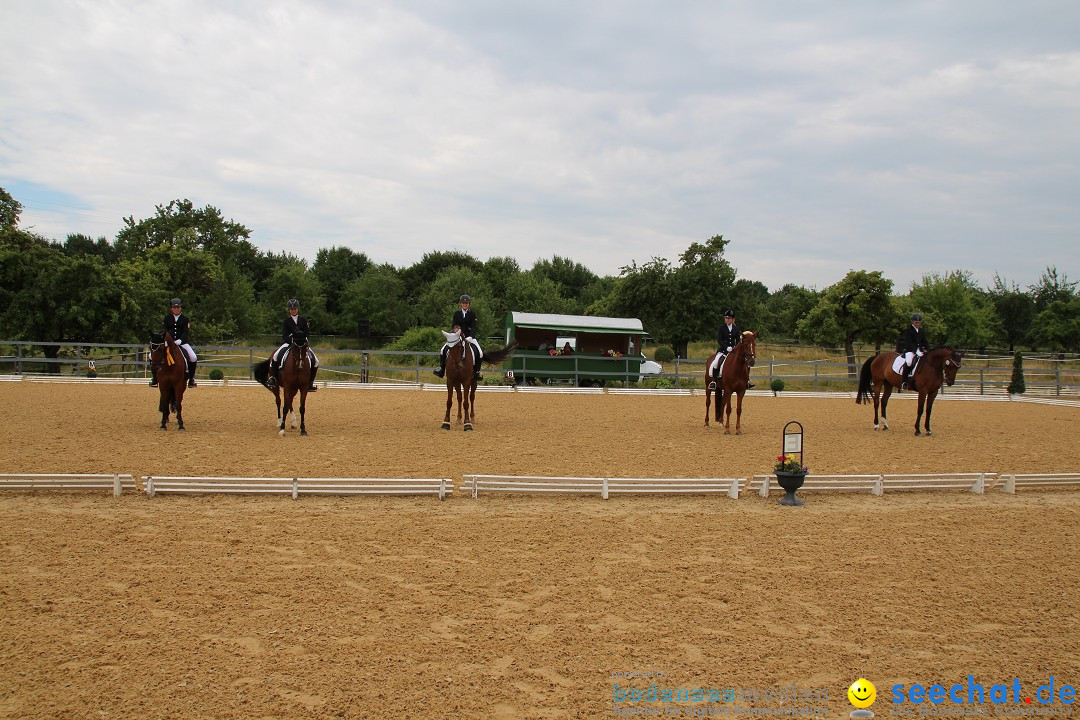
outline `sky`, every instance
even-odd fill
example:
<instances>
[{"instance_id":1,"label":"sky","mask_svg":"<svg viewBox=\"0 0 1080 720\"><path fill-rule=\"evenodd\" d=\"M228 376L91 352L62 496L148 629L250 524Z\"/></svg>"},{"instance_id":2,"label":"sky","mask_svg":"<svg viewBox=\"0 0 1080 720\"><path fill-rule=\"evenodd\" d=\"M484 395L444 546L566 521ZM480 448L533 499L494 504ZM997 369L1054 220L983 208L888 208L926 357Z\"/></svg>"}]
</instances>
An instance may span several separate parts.
<instances>
[{"instance_id":1,"label":"sky","mask_svg":"<svg viewBox=\"0 0 1080 720\"><path fill-rule=\"evenodd\" d=\"M722 234L737 275L777 289L787 283L823 289L853 270L881 270L901 293L928 274L965 270L984 287L998 276L1025 289L1050 265L1080 280L1080 4L1074 1L926 0L619 1L407 0L396 2L197 0L108 1L0 0L0 185L24 205L21 227L61 241L71 232L114 239L125 217L146 218L175 198L211 206L250 229L257 248L313 260L318 249L344 245L378 262L407 267L435 249L466 252L480 259L511 256L525 269L553 255L574 259L601 276L660 257L675 262L689 245Z\"/></svg>"}]
</instances>

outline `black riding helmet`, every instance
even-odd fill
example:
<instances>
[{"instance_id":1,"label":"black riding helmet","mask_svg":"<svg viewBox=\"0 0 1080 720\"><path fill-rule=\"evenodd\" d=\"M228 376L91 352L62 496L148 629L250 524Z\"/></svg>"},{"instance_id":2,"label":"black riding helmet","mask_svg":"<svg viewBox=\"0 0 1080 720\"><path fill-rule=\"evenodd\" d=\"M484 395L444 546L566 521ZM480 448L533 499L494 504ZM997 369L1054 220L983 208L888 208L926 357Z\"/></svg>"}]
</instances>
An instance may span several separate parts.
<instances>
[{"instance_id":1,"label":"black riding helmet","mask_svg":"<svg viewBox=\"0 0 1080 720\"><path fill-rule=\"evenodd\" d=\"M471 297L466 294L462 294L459 299L459 303L471 303Z\"/></svg>"},{"instance_id":2,"label":"black riding helmet","mask_svg":"<svg viewBox=\"0 0 1080 720\"><path fill-rule=\"evenodd\" d=\"M299 309L300 305L299 301L294 298L287 301L287 309L291 310L292 309Z\"/></svg>"},{"instance_id":3,"label":"black riding helmet","mask_svg":"<svg viewBox=\"0 0 1080 720\"><path fill-rule=\"evenodd\" d=\"M182 307L182 303L180 298L172 298L170 305L172 307Z\"/></svg>"}]
</instances>

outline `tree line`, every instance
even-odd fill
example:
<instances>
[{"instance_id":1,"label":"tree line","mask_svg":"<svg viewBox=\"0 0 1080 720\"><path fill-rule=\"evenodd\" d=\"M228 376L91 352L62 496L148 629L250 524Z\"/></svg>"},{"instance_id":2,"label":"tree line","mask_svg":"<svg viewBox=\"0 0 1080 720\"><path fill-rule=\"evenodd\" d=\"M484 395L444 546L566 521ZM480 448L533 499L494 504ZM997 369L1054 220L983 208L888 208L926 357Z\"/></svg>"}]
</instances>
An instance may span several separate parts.
<instances>
[{"instance_id":1,"label":"tree line","mask_svg":"<svg viewBox=\"0 0 1080 720\"><path fill-rule=\"evenodd\" d=\"M64 242L51 241L19 227L22 205L0 187L0 338L44 342L140 342L160 323L171 297L180 296L192 321L193 343L209 343L273 333L279 326L287 299L297 297L317 334L355 337L362 318L373 337L390 338L447 324L459 294L471 294L484 338L500 334L506 311L638 317L654 338L685 358L688 343L713 339L725 307L736 308L740 325L766 339L844 348L852 359L856 342L890 347L912 311L921 311L931 342L973 349L1025 347L1055 351L1080 351L1080 296L1077 285L1050 265L1036 284L1024 289L997 276L992 287L981 288L966 271L927 275L901 295L882 271L856 270L822 291L789 283L773 293L762 283L741 278L723 255L728 242L721 235L690 244L675 263L659 258L623 267L618 276L599 276L578 262L557 255L524 269L511 256L481 260L466 253L433 251L408 267L397 268L345 247L320 248L313 263L288 253L261 252L250 240L251 231L211 206L197 208L189 200L173 200L144 220L127 217L114 240L70 233Z\"/></svg>"}]
</instances>

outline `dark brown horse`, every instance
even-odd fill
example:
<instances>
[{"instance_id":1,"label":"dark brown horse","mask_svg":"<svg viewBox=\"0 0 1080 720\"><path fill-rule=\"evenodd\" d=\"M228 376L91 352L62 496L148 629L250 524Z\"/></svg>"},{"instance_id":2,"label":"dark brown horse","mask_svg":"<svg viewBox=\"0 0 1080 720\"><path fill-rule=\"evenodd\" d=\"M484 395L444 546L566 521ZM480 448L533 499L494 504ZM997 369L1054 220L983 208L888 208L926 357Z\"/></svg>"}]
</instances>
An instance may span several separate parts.
<instances>
[{"instance_id":1,"label":"dark brown horse","mask_svg":"<svg viewBox=\"0 0 1080 720\"><path fill-rule=\"evenodd\" d=\"M286 417L291 413L291 427L297 428L296 413L293 407L295 397L299 392L300 436L307 436L305 420L306 400L310 384L311 372L311 364L308 340L302 333L294 334L282 362L279 374L279 382L271 388L268 384L269 368L272 358L255 365L253 371L255 378L274 393L277 409L279 435L284 435Z\"/></svg>"},{"instance_id":2,"label":"dark brown horse","mask_svg":"<svg viewBox=\"0 0 1080 720\"><path fill-rule=\"evenodd\" d=\"M159 392L159 410L162 414L161 429L166 431L170 410L175 413L179 432L185 430L182 414L182 401L186 386L187 367L184 353L167 332L151 333L150 347L151 351L151 368L156 370Z\"/></svg>"},{"instance_id":3,"label":"dark brown horse","mask_svg":"<svg viewBox=\"0 0 1080 720\"><path fill-rule=\"evenodd\" d=\"M462 335L459 327L455 326L447 337L447 341L450 346L447 357L445 378L447 390L446 411L441 428L448 431L451 427L450 418L456 391L458 403L457 423L461 425L464 419L464 431L471 431L475 416L475 395L477 384L475 376L474 354L468 340ZM482 362L494 365L503 362L512 356L518 344L514 342L500 350L483 354Z\"/></svg>"},{"instance_id":4,"label":"dark brown horse","mask_svg":"<svg viewBox=\"0 0 1080 720\"><path fill-rule=\"evenodd\" d=\"M943 383L952 386L962 362L962 353L948 346L931 349L919 361L912 376L918 394L918 411L915 423L915 436L921 435L919 426L925 409L925 434L931 435L930 420L934 401ZM894 388L900 389L902 378L891 368L899 353L886 351L869 358L862 367L856 400L858 405L872 397L874 406L874 429L889 430L886 411L889 398ZM880 425L879 420L879 394L880 398Z\"/></svg>"},{"instance_id":5,"label":"dark brown horse","mask_svg":"<svg viewBox=\"0 0 1080 720\"><path fill-rule=\"evenodd\" d=\"M706 366L706 403L705 426L709 426L709 409L715 392L716 397L715 420L721 423L723 409L726 408L726 416L724 420L725 434L730 434L730 417L732 409L732 394L737 395L736 422L736 435L741 434L741 418L743 397L747 389L750 369L756 363L756 335L750 331L744 331L741 339L725 360L718 383L710 376L709 369L716 355L711 356Z\"/></svg>"}]
</instances>

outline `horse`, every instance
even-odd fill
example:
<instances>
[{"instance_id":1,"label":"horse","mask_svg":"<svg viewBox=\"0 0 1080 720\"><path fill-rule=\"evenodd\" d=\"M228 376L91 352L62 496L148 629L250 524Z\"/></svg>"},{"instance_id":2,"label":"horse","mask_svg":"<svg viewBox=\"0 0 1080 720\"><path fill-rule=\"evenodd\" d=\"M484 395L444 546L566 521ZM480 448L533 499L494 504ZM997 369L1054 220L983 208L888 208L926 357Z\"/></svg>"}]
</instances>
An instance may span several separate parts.
<instances>
[{"instance_id":1,"label":"horse","mask_svg":"<svg viewBox=\"0 0 1080 720\"><path fill-rule=\"evenodd\" d=\"M450 417L456 390L458 405L457 423L462 424L464 418L464 431L472 431L472 425L475 421L475 395L477 384L475 375L474 354L468 346L470 344L461 333L460 327L454 326L450 333L444 333L450 346L447 357L445 378L447 390L446 410L441 429L451 430ZM518 344L514 342L497 351L485 353L481 361L493 365L501 363L511 357Z\"/></svg>"},{"instance_id":2,"label":"horse","mask_svg":"<svg viewBox=\"0 0 1080 720\"><path fill-rule=\"evenodd\" d=\"M934 401L943 383L952 386L962 362L963 354L949 346L939 346L925 353L919 361L912 375L918 395L918 411L915 423L915 436L921 435L919 424L925 408L925 435L931 436L930 420ZM858 405L872 397L874 406L874 429L889 430L886 411L889 398L894 388L900 389L902 378L891 368L899 353L888 351L869 357L862 367L856 400ZM880 425L879 420L879 394L880 398Z\"/></svg>"},{"instance_id":3,"label":"horse","mask_svg":"<svg viewBox=\"0 0 1080 720\"><path fill-rule=\"evenodd\" d=\"M253 373L258 381L274 393L277 409L279 437L285 435L285 418L291 413L291 427L296 428L296 413L293 407L295 396L299 391L300 436L307 436L305 420L306 400L310 384L311 372L311 362L309 356L309 343L303 333L294 333L290 340L290 345L282 362L279 374L280 382L272 388L268 385L269 367L273 357L254 366Z\"/></svg>"},{"instance_id":4,"label":"horse","mask_svg":"<svg viewBox=\"0 0 1080 720\"><path fill-rule=\"evenodd\" d=\"M743 397L749 382L749 371L756 363L756 337L753 331L743 331L741 340L729 354L723 365L718 383L709 373L709 368L719 352L713 354L706 364L706 403L705 426L709 427L709 411L712 400L712 394L716 394L715 419L718 424L723 418L722 408L726 408L726 419L724 420L725 434L730 434L730 417L732 409L731 393L737 394L738 399L736 413L736 435L741 434L741 418Z\"/></svg>"},{"instance_id":5,"label":"horse","mask_svg":"<svg viewBox=\"0 0 1080 720\"><path fill-rule=\"evenodd\" d=\"M170 409L175 413L179 432L185 430L182 414L182 401L186 386L187 365L184 353L167 331L152 333L150 342L151 358L150 367L156 370L159 392L159 410L162 414L160 429L166 430Z\"/></svg>"}]
</instances>

